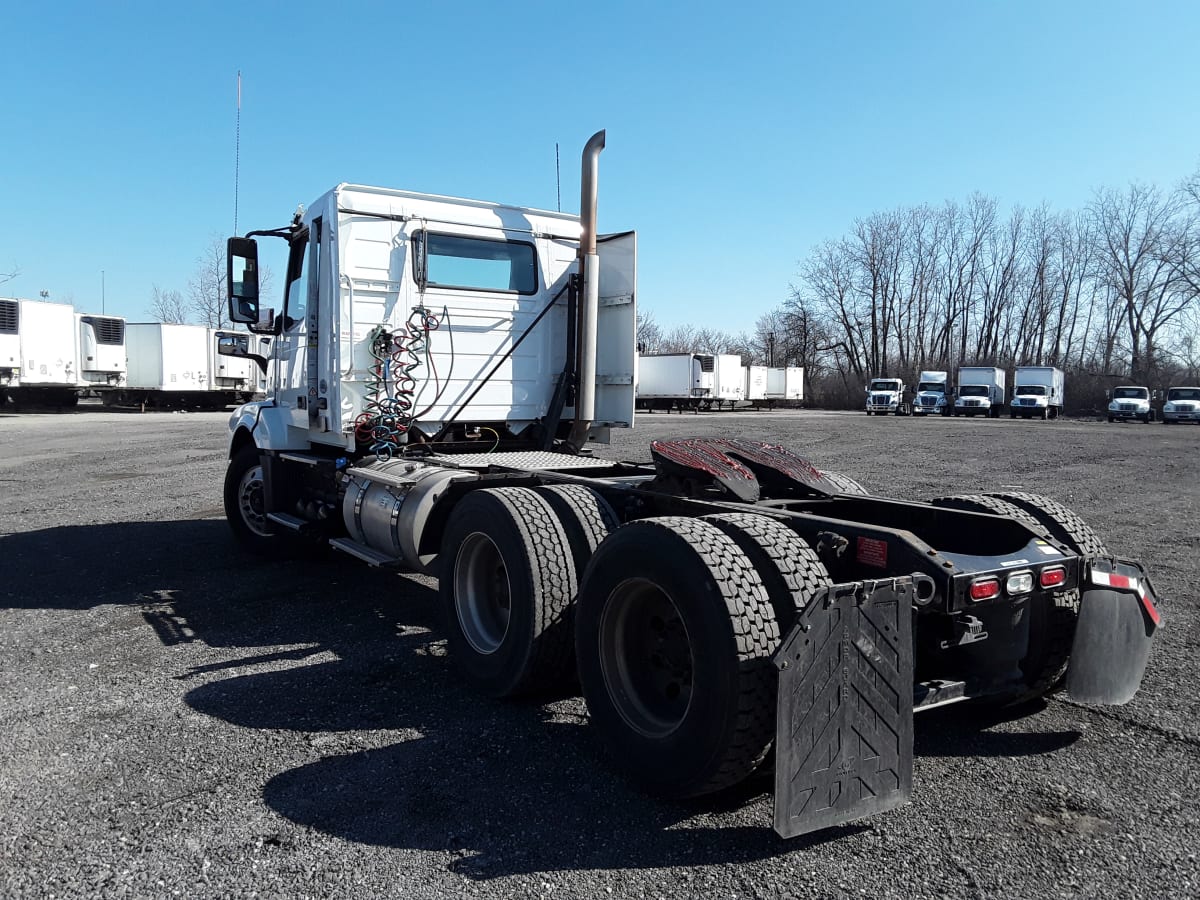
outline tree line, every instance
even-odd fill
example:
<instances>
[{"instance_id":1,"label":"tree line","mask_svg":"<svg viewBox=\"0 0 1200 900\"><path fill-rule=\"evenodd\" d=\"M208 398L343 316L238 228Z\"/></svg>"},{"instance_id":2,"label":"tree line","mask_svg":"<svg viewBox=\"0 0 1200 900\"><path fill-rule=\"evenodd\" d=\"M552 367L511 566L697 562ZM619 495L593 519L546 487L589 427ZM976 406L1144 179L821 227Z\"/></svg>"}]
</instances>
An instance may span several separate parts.
<instances>
[{"instance_id":1,"label":"tree line","mask_svg":"<svg viewBox=\"0 0 1200 900\"><path fill-rule=\"evenodd\" d=\"M1200 380L1200 172L1173 191L1136 183L1123 190L1101 189L1083 210L1057 213L1047 206L1002 212L995 198L976 193L963 202L899 208L857 220L847 235L822 242L803 259L785 302L759 318L752 331L733 334L692 326L662 329L648 313L639 318L638 340L645 352L740 352L747 364L804 365L811 400L829 406L858 405L865 382L878 374L914 380L920 369L954 370L963 365L1056 365L1074 377L1067 391L1069 407L1084 408L1103 400L1103 389L1123 380L1157 387Z\"/></svg>"}]
</instances>

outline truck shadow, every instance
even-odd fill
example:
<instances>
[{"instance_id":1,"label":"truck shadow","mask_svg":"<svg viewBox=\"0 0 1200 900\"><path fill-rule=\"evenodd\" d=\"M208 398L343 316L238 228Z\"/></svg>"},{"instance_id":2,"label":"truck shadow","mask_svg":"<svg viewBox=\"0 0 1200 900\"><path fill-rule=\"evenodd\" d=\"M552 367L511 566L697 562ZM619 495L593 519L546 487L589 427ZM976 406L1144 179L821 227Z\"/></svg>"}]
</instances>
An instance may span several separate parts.
<instances>
[{"instance_id":1,"label":"truck shadow","mask_svg":"<svg viewBox=\"0 0 1200 900\"><path fill-rule=\"evenodd\" d=\"M0 608L84 610L103 603L133 606L166 649L195 645L187 668L162 663L164 687L173 684L189 708L235 727L347 736L366 750L326 757L279 773L263 784L263 802L282 817L329 835L370 845L453 853L452 869L475 880L542 871L740 863L787 854L862 831L862 824L843 827L784 842L771 831L770 778L758 778L720 796L692 803L667 802L647 796L623 780L588 727L583 701L566 696L545 704L497 702L480 696L445 659L432 581L369 568L342 557L269 561L250 559L235 552L224 521L204 519L55 528L0 537L0 557L7 563ZM1004 728L1007 712L961 714L952 707L919 715L915 724L918 756L1019 756L1056 751L1076 740L1078 733L1025 733Z\"/></svg>"}]
</instances>

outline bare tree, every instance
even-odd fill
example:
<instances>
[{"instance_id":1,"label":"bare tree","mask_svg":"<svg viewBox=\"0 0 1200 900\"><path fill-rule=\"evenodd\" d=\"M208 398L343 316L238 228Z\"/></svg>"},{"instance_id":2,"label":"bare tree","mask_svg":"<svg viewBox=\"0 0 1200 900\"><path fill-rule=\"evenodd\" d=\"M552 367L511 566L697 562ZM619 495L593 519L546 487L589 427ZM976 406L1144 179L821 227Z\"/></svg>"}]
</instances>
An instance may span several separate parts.
<instances>
[{"instance_id":1,"label":"bare tree","mask_svg":"<svg viewBox=\"0 0 1200 900\"><path fill-rule=\"evenodd\" d=\"M187 323L189 319L190 306L179 290L163 290L156 283L152 288L152 298L150 306L147 312L150 317L159 322L174 324L180 324Z\"/></svg>"},{"instance_id":2,"label":"bare tree","mask_svg":"<svg viewBox=\"0 0 1200 900\"><path fill-rule=\"evenodd\" d=\"M227 300L225 296L226 266L225 242L218 236L214 235L205 249L196 260L196 268L188 284L188 307L194 320L211 328L223 328L228 324L227 313Z\"/></svg>"},{"instance_id":3,"label":"bare tree","mask_svg":"<svg viewBox=\"0 0 1200 900\"><path fill-rule=\"evenodd\" d=\"M18 277L21 273L20 269L14 266L11 271L5 272L0 272L0 284L6 283Z\"/></svg>"},{"instance_id":4,"label":"bare tree","mask_svg":"<svg viewBox=\"0 0 1200 900\"><path fill-rule=\"evenodd\" d=\"M641 353L657 353L663 340L663 334L651 311L639 309L636 318L636 343Z\"/></svg>"}]
</instances>

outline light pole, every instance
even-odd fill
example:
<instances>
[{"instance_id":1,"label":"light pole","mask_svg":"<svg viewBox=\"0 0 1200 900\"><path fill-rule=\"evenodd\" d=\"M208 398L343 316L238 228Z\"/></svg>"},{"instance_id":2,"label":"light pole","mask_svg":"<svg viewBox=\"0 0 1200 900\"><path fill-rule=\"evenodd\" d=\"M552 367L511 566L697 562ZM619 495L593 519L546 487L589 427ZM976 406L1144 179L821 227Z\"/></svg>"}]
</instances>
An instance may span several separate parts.
<instances>
[{"instance_id":1,"label":"light pole","mask_svg":"<svg viewBox=\"0 0 1200 900\"><path fill-rule=\"evenodd\" d=\"M48 302L51 293L47 290L40 290L40 296L43 302Z\"/></svg>"},{"instance_id":2,"label":"light pole","mask_svg":"<svg viewBox=\"0 0 1200 900\"><path fill-rule=\"evenodd\" d=\"M767 336L768 354L768 366L774 367L774 356L775 336L775 332L768 332Z\"/></svg>"},{"instance_id":3,"label":"light pole","mask_svg":"<svg viewBox=\"0 0 1200 900\"><path fill-rule=\"evenodd\" d=\"M106 314L105 280L105 270L102 270L102 315Z\"/></svg>"}]
</instances>

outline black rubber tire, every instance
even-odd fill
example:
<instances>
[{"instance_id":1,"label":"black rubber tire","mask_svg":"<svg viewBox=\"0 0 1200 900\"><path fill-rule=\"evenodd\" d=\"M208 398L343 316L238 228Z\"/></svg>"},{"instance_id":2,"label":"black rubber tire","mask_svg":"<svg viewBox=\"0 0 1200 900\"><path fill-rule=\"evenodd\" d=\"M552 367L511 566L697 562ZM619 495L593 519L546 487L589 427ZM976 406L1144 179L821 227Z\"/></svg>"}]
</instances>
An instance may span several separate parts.
<instances>
[{"instance_id":1,"label":"black rubber tire","mask_svg":"<svg viewBox=\"0 0 1200 900\"><path fill-rule=\"evenodd\" d=\"M990 492L987 496L999 499L1018 507L1035 520L1056 538L1078 553L1085 555L1108 555L1108 550L1095 532L1076 514L1058 502L1044 496L1025 492Z\"/></svg>"},{"instance_id":2,"label":"black rubber tire","mask_svg":"<svg viewBox=\"0 0 1200 900\"><path fill-rule=\"evenodd\" d=\"M1010 419L1016 420L1016 413L1010 411Z\"/></svg>"},{"instance_id":3,"label":"black rubber tire","mask_svg":"<svg viewBox=\"0 0 1200 900\"><path fill-rule=\"evenodd\" d=\"M741 781L763 762L774 738L776 672L769 658L781 638L761 577L737 544L713 523L683 516L639 520L617 529L601 545L584 575L576 613L576 648L580 681L592 721L622 769L649 791L669 797L695 796L717 791ZM671 670L677 681L660 688L636 680L637 669ZM638 610L668 609L668 618L639 627ZM644 711L682 701L684 706L656 717ZM654 631L662 636L657 643L638 639ZM686 644L687 660L680 664L679 640Z\"/></svg>"},{"instance_id":4,"label":"black rubber tire","mask_svg":"<svg viewBox=\"0 0 1200 900\"><path fill-rule=\"evenodd\" d=\"M1041 533L1046 532L1038 520L1019 507L990 495L980 494L965 494L935 498L929 502L934 506L1000 515L1010 516L1038 528Z\"/></svg>"},{"instance_id":5,"label":"black rubber tire","mask_svg":"<svg viewBox=\"0 0 1200 900\"><path fill-rule=\"evenodd\" d=\"M781 639L792 629L799 614L808 604L816 591L833 583L827 570L814 551L798 534L777 519L751 513L725 513L704 516L703 520L714 524L735 542L750 561L763 583L779 629Z\"/></svg>"},{"instance_id":6,"label":"black rubber tire","mask_svg":"<svg viewBox=\"0 0 1200 900\"><path fill-rule=\"evenodd\" d=\"M548 501L530 488L477 489L458 501L449 517L443 537L440 563L439 594L450 654L463 673L483 691L497 698L552 691L570 683L572 638L569 616L578 584L572 553L563 525ZM494 584L478 583L489 570ZM506 576L506 590L499 590L499 574Z\"/></svg>"},{"instance_id":7,"label":"black rubber tire","mask_svg":"<svg viewBox=\"0 0 1200 900\"><path fill-rule=\"evenodd\" d=\"M276 533L271 523L266 520L263 505L260 452L254 444L247 444L234 454L226 471L223 493L223 499L226 518L237 543L244 549L257 555L267 556L276 554L283 550L287 539ZM253 478L252 471L259 467L258 479ZM243 478L249 476L251 481L243 485Z\"/></svg>"},{"instance_id":8,"label":"black rubber tire","mask_svg":"<svg viewBox=\"0 0 1200 900\"><path fill-rule=\"evenodd\" d=\"M1029 649L1021 665L1029 684L1028 692L1018 699L1023 701L1036 698L1059 689L1066 673L1078 618L1081 595L1078 589L1049 595L1045 603L1031 605ZM1026 492L1002 492L989 495L1015 505L1033 517L1057 539L1079 553L1086 555L1107 555L1107 549L1094 530L1072 511L1061 504L1043 496Z\"/></svg>"},{"instance_id":9,"label":"black rubber tire","mask_svg":"<svg viewBox=\"0 0 1200 900\"><path fill-rule=\"evenodd\" d=\"M563 526L571 551L577 575L582 575L591 557L604 539L620 525L617 515L608 502L596 491L586 486L573 484L536 487L533 491L546 500L554 510Z\"/></svg>"},{"instance_id":10,"label":"black rubber tire","mask_svg":"<svg viewBox=\"0 0 1200 900\"><path fill-rule=\"evenodd\" d=\"M1114 417L1110 415L1107 418L1108 423L1114 423Z\"/></svg>"},{"instance_id":11,"label":"black rubber tire","mask_svg":"<svg viewBox=\"0 0 1200 900\"><path fill-rule=\"evenodd\" d=\"M869 492L859 482L852 478L840 473L825 471L819 471L819 474L836 486L841 493L852 495L869 495Z\"/></svg>"}]
</instances>

